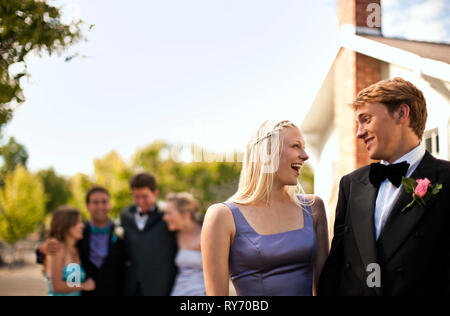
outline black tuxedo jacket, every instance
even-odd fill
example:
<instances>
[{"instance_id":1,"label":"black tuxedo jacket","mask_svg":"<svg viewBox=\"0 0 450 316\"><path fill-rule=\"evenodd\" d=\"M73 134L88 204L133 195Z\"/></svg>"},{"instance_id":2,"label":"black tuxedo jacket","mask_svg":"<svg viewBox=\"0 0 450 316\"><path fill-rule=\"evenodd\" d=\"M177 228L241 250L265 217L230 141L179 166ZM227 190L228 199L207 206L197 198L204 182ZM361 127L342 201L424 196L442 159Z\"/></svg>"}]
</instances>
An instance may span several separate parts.
<instances>
[{"instance_id":1,"label":"black tuxedo jacket","mask_svg":"<svg viewBox=\"0 0 450 316\"><path fill-rule=\"evenodd\" d=\"M173 286L177 272L175 262L175 258L177 251L177 245L174 233L169 231L167 225L162 219L163 215L157 208L151 212L143 231L139 230L135 222L136 206L131 206L122 213L121 222L125 230L125 245L127 257L130 263L126 271L125 284L125 295L130 296L136 295L151 296L165 296L169 295Z\"/></svg>"},{"instance_id":2,"label":"black tuxedo jacket","mask_svg":"<svg viewBox=\"0 0 450 316\"><path fill-rule=\"evenodd\" d=\"M411 177L415 179L429 178L433 186L442 183L443 189L429 200L425 208L416 204L401 214L401 210L412 200L412 196L404 191L400 195L389 216L377 241L375 236L374 211L378 189L369 182L369 165L341 178L334 228L334 236L329 256L320 275L318 295L349 295L353 296L392 295L450 295L450 162L436 159L427 152ZM371 263L378 263L381 274L381 287L369 287L366 279L372 280L374 270L367 269Z\"/></svg>"},{"instance_id":3,"label":"black tuxedo jacket","mask_svg":"<svg viewBox=\"0 0 450 316\"><path fill-rule=\"evenodd\" d=\"M90 244L90 240L91 232L89 223L86 223L83 235L83 239L78 242L77 246L80 254L80 258L82 265L88 276L92 278L96 283L96 289L93 291L82 292L83 296L123 296L125 266L125 247L124 240L120 238L113 238L114 230L112 228L109 237L109 243L108 254L100 268L98 268L89 260Z\"/></svg>"}]
</instances>

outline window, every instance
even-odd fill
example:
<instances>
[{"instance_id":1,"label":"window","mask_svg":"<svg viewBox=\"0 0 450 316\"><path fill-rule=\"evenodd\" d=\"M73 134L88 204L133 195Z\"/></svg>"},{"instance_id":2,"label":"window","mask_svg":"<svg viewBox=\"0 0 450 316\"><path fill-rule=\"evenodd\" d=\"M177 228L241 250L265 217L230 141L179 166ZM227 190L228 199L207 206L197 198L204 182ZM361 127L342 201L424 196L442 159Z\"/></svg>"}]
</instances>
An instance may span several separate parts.
<instances>
[{"instance_id":1,"label":"window","mask_svg":"<svg viewBox=\"0 0 450 316\"><path fill-rule=\"evenodd\" d=\"M439 133L438 128L436 128L425 132L423 138L425 145L426 150L430 152L431 154L435 156L439 156L440 151L439 144Z\"/></svg>"}]
</instances>

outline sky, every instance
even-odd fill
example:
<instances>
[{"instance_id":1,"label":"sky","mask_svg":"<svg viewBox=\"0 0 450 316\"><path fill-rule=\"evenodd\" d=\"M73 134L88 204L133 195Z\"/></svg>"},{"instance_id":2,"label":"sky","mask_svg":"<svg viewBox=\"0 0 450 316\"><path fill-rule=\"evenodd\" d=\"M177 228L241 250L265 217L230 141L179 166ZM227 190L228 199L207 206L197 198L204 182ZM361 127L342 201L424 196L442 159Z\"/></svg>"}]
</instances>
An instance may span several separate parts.
<instances>
[{"instance_id":1,"label":"sky","mask_svg":"<svg viewBox=\"0 0 450 316\"><path fill-rule=\"evenodd\" d=\"M80 17L88 24L96 24L86 35L89 41L77 45L61 56L31 56L26 60L31 77L23 82L26 101L15 112L14 117L5 130L5 136L13 136L26 147L30 156L28 166L31 171L52 167L59 173L68 176L80 172L89 174L93 172L93 161L115 149L127 162L137 149L150 144L155 140L163 140L173 144L197 143L207 149L221 152L235 150L243 151L250 136L263 121L288 119L300 125L336 53L337 21L336 0L306 1L302 0L141 0L56 0L55 4L63 6L65 21ZM446 0L383 0L383 35L430 41L450 41L450 3ZM79 51L84 57L65 62L65 58Z\"/></svg>"}]
</instances>

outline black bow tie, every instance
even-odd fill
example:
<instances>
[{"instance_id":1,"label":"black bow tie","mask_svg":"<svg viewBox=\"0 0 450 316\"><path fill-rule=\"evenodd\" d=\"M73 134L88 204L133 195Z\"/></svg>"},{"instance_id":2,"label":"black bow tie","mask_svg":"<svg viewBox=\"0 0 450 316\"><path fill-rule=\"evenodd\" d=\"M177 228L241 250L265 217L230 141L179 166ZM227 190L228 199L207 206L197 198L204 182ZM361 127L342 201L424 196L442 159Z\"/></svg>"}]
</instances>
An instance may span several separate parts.
<instances>
[{"instance_id":1,"label":"black bow tie","mask_svg":"<svg viewBox=\"0 0 450 316\"><path fill-rule=\"evenodd\" d=\"M406 162L394 164L388 165L384 165L379 163L375 163L371 164L369 176L370 181L374 186L378 188L381 184L381 183L387 179L395 186L398 187L401 185L402 178L406 175L410 165Z\"/></svg>"}]
</instances>

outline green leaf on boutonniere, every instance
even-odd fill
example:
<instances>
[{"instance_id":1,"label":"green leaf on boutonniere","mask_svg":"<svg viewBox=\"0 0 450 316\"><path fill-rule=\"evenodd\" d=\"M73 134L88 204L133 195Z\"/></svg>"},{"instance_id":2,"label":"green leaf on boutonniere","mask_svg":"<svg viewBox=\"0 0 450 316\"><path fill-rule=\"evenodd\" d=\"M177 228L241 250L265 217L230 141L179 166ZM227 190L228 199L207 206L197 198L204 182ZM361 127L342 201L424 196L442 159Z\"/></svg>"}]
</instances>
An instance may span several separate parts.
<instances>
[{"instance_id":1,"label":"green leaf on boutonniere","mask_svg":"<svg viewBox=\"0 0 450 316\"><path fill-rule=\"evenodd\" d=\"M404 177L402 179L402 185L403 185L406 192L409 193L413 194L417 185L417 181L412 178L408 178Z\"/></svg>"},{"instance_id":2,"label":"green leaf on boutonniere","mask_svg":"<svg viewBox=\"0 0 450 316\"><path fill-rule=\"evenodd\" d=\"M436 195L442 188L443 187L442 184L437 184L437 185L433 187L432 191L432 195Z\"/></svg>"},{"instance_id":3,"label":"green leaf on boutonniere","mask_svg":"<svg viewBox=\"0 0 450 316\"><path fill-rule=\"evenodd\" d=\"M407 178L403 177L402 182L403 185L406 192L412 194L412 196L413 200L406 206L402 209L401 214L416 203L420 206L426 208L427 206L427 201L429 201L433 196L438 194L443 187L442 184L438 184L434 186L434 187L430 184L425 196L421 197L416 194L415 190L418 184L417 185L417 180L415 180L411 178Z\"/></svg>"}]
</instances>

